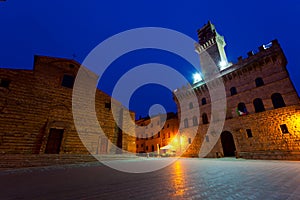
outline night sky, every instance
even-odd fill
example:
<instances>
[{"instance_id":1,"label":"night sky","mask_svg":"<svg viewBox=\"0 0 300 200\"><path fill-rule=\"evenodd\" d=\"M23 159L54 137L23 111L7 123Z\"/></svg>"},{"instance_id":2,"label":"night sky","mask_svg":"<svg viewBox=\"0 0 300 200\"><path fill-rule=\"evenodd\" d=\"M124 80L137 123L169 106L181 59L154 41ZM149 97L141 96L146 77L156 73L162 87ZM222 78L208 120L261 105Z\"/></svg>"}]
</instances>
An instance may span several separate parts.
<instances>
[{"instance_id":1,"label":"night sky","mask_svg":"<svg viewBox=\"0 0 300 200\"><path fill-rule=\"evenodd\" d=\"M300 91L300 72L299 68L300 60L299 52L300 42L299 34L300 30L300 1L291 0L279 1L206 1L195 0L191 1L166 0L138 1L112 1L88 0L84 1L68 0L9 0L0 3L0 67L24 69L32 69L34 54L74 59L81 63L93 48L109 37L120 32L130 29L149 26L170 28L183 33L197 40L197 29L202 27L210 19L216 27L218 32L225 37L228 61L235 63L239 56L246 57L248 51L255 50L263 44L267 44L274 39L278 39L288 59L288 69L292 80L299 94ZM135 51L122 56L113 63L100 81L99 87L110 95L115 84L122 75L131 68L145 63L156 62L171 66L179 71L190 80L195 70L186 61L171 53L158 50L150 49ZM143 86L137 90L131 98L130 109L136 111L137 115L147 116L150 105L158 103L163 105L167 111L176 111L176 107L172 99L171 91L162 86L153 84Z\"/></svg>"}]
</instances>

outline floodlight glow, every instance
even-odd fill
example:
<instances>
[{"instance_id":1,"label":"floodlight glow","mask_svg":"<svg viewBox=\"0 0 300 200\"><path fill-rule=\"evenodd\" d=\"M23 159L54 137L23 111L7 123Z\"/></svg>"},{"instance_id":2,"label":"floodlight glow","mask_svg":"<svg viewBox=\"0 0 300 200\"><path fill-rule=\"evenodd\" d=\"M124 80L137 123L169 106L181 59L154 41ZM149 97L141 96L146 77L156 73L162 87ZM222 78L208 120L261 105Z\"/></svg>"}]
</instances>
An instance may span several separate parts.
<instances>
[{"instance_id":1,"label":"floodlight glow","mask_svg":"<svg viewBox=\"0 0 300 200\"><path fill-rule=\"evenodd\" d=\"M228 63L226 61L222 60L219 64L221 69L224 69L227 65Z\"/></svg>"},{"instance_id":2,"label":"floodlight glow","mask_svg":"<svg viewBox=\"0 0 300 200\"><path fill-rule=\"evenodd\" d=\"M195 83L201 81L202 79L199 73L195 73L194 75L193 73L193 83Z\"/></svg>"}]
</instances>

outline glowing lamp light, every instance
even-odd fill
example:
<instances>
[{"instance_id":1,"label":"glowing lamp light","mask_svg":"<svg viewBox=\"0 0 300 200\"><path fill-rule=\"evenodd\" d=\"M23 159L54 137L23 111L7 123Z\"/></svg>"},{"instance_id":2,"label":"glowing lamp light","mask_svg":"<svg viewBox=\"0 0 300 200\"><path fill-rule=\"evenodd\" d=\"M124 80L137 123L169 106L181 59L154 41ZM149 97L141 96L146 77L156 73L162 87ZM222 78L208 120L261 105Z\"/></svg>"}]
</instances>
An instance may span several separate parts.
<instances>
[{"instance_id":1,"label":"glowing lamp light","mask_svg":"<svg viewBox=\"0 0 300 200\"><path fill-rule=\"evenodd\" d=\"M196 83L202 80L201 75L199 73L195 73L194 75L193 73L193 83Z\"/></svg>"}]
</instances>

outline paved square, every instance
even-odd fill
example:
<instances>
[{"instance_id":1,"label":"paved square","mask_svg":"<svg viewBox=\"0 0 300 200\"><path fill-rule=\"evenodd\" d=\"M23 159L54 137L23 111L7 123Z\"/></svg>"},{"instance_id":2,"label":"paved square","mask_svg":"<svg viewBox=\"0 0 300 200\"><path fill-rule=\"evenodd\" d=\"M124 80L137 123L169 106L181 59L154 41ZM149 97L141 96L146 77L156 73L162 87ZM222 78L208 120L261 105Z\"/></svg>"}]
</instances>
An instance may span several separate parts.
<instances>
[{"instance_id":1,"label":"paved square","mask_svg":"<svg viewBox=\"0 0 300 200\"><path fill-rule=\"evenodd\" d=\"M181 158L170 166L156 172L140 174L130 174L117 171L98 163L79 165L71 165L0 171L0 184L1 188L0 199L146 199L259 199L300 199L300 162L288 161L269 161L245 160L229 158L219 159L189 159ZM141 160L125 160L121 161L111 161L123 164L130 162L146 162ZM159 159L147 160L147 162L164 162L164 159Z\"/></svg>"}]
</instances>

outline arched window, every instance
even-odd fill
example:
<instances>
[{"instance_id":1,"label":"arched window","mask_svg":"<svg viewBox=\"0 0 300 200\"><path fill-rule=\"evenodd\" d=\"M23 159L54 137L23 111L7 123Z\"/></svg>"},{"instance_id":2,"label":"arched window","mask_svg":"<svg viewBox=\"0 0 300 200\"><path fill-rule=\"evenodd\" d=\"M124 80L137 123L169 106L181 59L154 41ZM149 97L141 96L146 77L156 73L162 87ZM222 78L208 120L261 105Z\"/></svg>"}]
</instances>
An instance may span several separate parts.
<instances>
[{"instance_id":1,"label":"arched window","mask_svg":"<svg viewBox=\"0 0 300 200\"><path fill-rule=\"evenodd\" d=\"M255 79L256 87L263 86L264 84L264 82L262 78L260 77L259 77Z\"/></svg>"},{"instance_id":2,"label":"arched window","mask_svg":"<svg viewBox=\"0 0 300 200\"><path fill-rule=\"evenodd\" d=\"M255 111L256 113L265 111L264 105L262 99L258 98L256 98L253 102L255 109Z\"/></svg>"},{"instance_id":3,"label":"arched window","mask_svg":"<svg viewBox=\"0 0 300 200\"><path fill-rule=\"evenodd\" d=\"M155 149L154 150L154 145L150 146L153 148L151 149L153 153Z\"/></svg>"},{"instance_id":4,"label":"arched window","mask_svg":"<svg viewBox=\"0 0 300 200\"><path fill-rule=\"evenodd\" d=\"M208 104L207 103L206 98L202 98L201 102L202 100L202 105Z\"/></svg>"},{"instance_id":5,"label":"arched window","mask_svg":"<svg viewBox=\"0 0 300 200\"><path fill-rule=\"evenodd\" d=\"M208 118L206 113L203 113L202 116L202 120L203 124L208 124L209 122L208 123Z\"/></svg>"},{"instance_id":6,"label":"arched window","mask_svg":"<svg viewBox=\"0 0 300 200\"><path fill-rule=\"evenodd\" d=\"M235 87L234 87L230 88L231 97L232 96L237 94L237 91Z\"/></svg>"},{"instance_id":7,"label":"arched window","mask_svg":"<svg viewBox=\"0 0 300 200\"><path fill-rule=\"evenodd\" d=\"M194 116L193 119L193 126L197 126L198 124L198 120L196 116Z\"/></svg>"},{"instance_id":8,"label":"arched window","mask_svg":"<svg viewBox=\"0 0 300 200\"><path fill-rule=\"evenodd\" d=\"M274 109L284 107L286 106L282 96L280 93L275 93L271 95L271 97Z\"/></svg>"},{"instance_id":9,"label":"arched window","mask_svg":"<svg viewBox=\"0 0 300 200\"><path fill-rule=\"evenodd\" d=\"M189 124L188 126L188 119L186 119L188 118L184 119L184 128L188 128Z\"/></svg>"},{"instance_id":10,"label":"arched window","mask_svg":"<svg viewBox=\"0 0 300 200\"><path fill-rule=\"evenodd\" d=\"M189 109L192 109L193 107L193 103L191 101L189 104Z\"/></svg>"},{"instance_id":11,"label":"arched window","mask_svg":"<svg viewBox=\"0 0 300 200\"><path fill-rule=\"evenodd\" d=\"M240 104L239 102L237 109L237 113L239 116L248 114L248 112L246 106L242 101Z\"/></svg>"}]
</instances>

